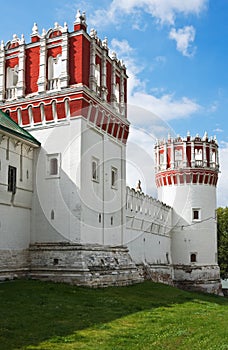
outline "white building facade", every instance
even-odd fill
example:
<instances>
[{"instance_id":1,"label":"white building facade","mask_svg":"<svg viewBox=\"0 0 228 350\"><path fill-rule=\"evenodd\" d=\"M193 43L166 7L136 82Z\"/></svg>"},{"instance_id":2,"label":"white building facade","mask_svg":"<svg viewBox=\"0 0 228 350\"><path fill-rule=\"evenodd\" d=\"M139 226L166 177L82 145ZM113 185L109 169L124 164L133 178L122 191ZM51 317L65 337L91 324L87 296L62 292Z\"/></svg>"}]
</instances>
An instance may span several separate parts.
<instances>
[{"instance_id":1,"label":"white building facade","mask_svg":"<svg viewBox=\"0 0 228 350\"><path fill-rule=\"evenodd\" d=\"M24 36L20 39L15 36L6 45L2 44L0 54L0 108L9 114L22 139L15 135L12 127L6 134L2 121L1 156L1 190L0 194L1 228L0 248L1 252L0 275L2 279L24 276L46 280L61 281L90 286L123 285L139 282L146 278L192 289L196 288L216 293L220 292L219 272L216 254L216 221L207 219L214 216L216 207L216 187L218 168L217 145L215 141L196 139L187 142L196 145L190 165L186 163L186 152L177 149L188 149L189 145L183 140L171 140L156 145L157 164L156 169L159 200L154 199L137 190L126 188L126 146L129 128L126 112L127 98L127 81L126 68L118 59L115 53L109 54L107 38L101 41L93 28L88 35L85 14L77 12L74 24L74 31L70 33L66 24L62 28L58 23L51 29L40 34L36 23L32 29L31 43L25 45ZM185 180L165 180L172 171L172 179L176 178L174 165L177 160L185 162ZM16 171L16 180L10 188L9 178L14 179ZM191 183L186 180L189 173L193 173ZM195 170L197 166L197 179L195 183ZM205 206L210 199L210 206ZM11 119L2 113L4 118Z\"/></svg>"}]
</instances>

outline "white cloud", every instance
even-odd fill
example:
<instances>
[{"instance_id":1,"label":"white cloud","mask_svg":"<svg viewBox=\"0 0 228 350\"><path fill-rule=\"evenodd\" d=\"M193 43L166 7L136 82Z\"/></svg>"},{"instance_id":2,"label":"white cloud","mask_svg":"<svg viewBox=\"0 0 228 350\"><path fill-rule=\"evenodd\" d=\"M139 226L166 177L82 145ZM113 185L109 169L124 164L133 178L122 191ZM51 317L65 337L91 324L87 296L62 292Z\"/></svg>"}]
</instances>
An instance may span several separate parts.
<instances>
[{"instance_id":1,"label":"white cloud","mask_svg":"<svg viewBox=\"0 0 228 350\"><path fill-rule=\"evenodd\" d=\"M134 104L148 110L152 112L161 118L166 121L173 119L184 118L189 116L194 113L198 112L201 108L199 104L186 97L182 97L181 99L175 99L173 94L167 94L163 95L159 98L144 92L136 92L131 96L129 96L129 103ZM149 120L145 120L145 117L143 121L146 124L148 124Z\"/></svg>"},{"instance_id":2,"label":"white cloud","mask_svg":"<svg viewBox=\"0 0 228 350\"><path fill-rule=\"evenodd\" d=\"M177 30L174 28L172 28L169 34L169 38L176 41L176 46L178 51L179 51L185 56L190 57L194 55L196 50L196 47L192 47L192 43L194 42L195 36L195 28L192 26L186 26Z\"/></svg>"},{"instance_id":3,"label":"white cloud","mask_svg":"<svg viewBox=\"0 0 228 350\"><path fill-rule=\"evenodd\" d=\"M113 0L107 10L103 10L105 9L95 11L95 14L91 20L94 24L98 24L101 20L103 24L113 23L117 23L121 20L123 15L128 14L137 14L139 10L143 11L149 14L154 18L160 23L162 24L166 23L170 25L173 25L178 14L185 15L193 14L197 15L205 9L208 1L206 0L193 0L189 1L175 0L127 0L121 1L117 0Z\"/></svg>"},{"instance_id":4,"label":"white cloud","mask_svg":"<svg viewBox=\"0 0 228 350\"><path fill-rule=\"evenodd\" d=\"M140 120L136 113L129 114L130 121L136 125L151 125L151 113L164 121L168 121L172 119L183 118L187 117L194 113L198 112L201 108L201 106L187 97L183 97L179 99L175 99L175 95L162 92L159 97L148 93L146 90L146 82L140 80L138 75L144 68L143 64L137 56L137 52L132 48L126 40L120 41L114 39L111 43L112 49L116 51L118 55L123 58L128 68L127 72L129 77L128 82L128 104L143 108L140 113ZM160 61L165 62L165 58L162 57L157 60ZM154 93L158 96L158 92L155 88ZM145 113L146 109L149 113ZM155 61L158 59L155 56Z\"/></svg>"},{"instance_id":5,"label":"white cloud","mask_svg":"<svg viewBox=\"0 0 228 350\"><path fill-rule=\"evenodd\" d=\"M214 132L220 132L218 133L224 132L224 130L220 128L217 128L212 131Z\"/></svg>"}]
</instances>

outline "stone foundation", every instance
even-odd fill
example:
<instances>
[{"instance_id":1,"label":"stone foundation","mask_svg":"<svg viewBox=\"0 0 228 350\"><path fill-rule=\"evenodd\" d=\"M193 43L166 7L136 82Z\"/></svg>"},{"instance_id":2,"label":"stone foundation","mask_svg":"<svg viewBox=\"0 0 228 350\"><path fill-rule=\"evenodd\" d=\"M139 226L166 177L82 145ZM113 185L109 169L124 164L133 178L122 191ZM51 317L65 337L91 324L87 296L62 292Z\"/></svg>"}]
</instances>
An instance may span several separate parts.
<instances>
[{"instance_id":1,"label":"stone foundation","mask_svg":"<svg viewBox=\"0 0 228 350\"><path fill-rule=\"evenodd\" d=\"M29 253L27 249L23 250L0 250L0 281L26 277L28 273L29 267L28 269L29 261Z\"/></svg>"},{"instance_id":2,"label":"stone foundation","mask_svg":"<svg viewBox=\"0 0 228 350\"><path fill-rule=\"evenodd\" d=\"M30 254L30 277L36 279L58 282L65 282L77 285L93 287L120 286L142 282L144 278L140 274L132 260L126 247L116 247L93 245L84 245L65 243L50 243L48 244L37 244L31 245L29 250Z\"/></svg>"},{"instance_id":3,"label":"stone foundation","mask_svg":"<svg viewBox=\"0 0 228 350\"><path fill-rule=\"evenodd\" d=\"M173 284L177 287L185 290L194 291L198 291L215 294L219 295L223 295L222 291L222 287L220 277L220 270L218 265L204 266L194 266L178 265L173 266L174 276Z\"/></svg>"},{"instance_id":4,"label":"stone foundation","mask_svg":"<svg viewBox=\"0 0 228 350\"><path fill-rule=\"evenodd\" d=\"M172 267L169 265L163 265L149 264L145 264L141 266L144 272L144 279L152 280L152 281L170 285L173 285L172 272Z\"/></svg>"}]
</instances>

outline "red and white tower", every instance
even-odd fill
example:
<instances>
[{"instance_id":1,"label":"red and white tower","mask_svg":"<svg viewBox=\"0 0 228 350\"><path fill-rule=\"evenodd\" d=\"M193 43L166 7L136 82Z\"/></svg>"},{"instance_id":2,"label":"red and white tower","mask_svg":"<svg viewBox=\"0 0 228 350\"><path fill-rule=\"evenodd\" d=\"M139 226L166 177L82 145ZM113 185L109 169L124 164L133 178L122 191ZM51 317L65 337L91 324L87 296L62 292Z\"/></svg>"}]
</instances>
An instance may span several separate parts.
<instances>
[{"instance_id":1,"label":"red and white tower","mask_svg":"<svg viewBox=\"0 0 228 350\"><path fill-rule=\"evenodd\" d=\"M155 147L156 171L156 183L158 190L158 199L168 205L173 206L173 221L171 230L172 236L171 247L174 278L175 284L186 288L193 287L211 292L219 292L220 284L219 268L217 262L217 236L216 213L216 188L218 177L219 169L218 146L216 138L208 138L207 133L202 137L192 137L188 134L186 138L178 137L174 139L168 137L168 140L158 141Z\"/></svg>"},{"instance_id":2,"label":"red and white tower","mask_svg":"<svg viewBox=\"0 0 228 350\"><path fill-rule=\"evenodd\" d=\"M30 43L26 43L23 34L20 39L15 34L12 40L0 46L0 108L21 126L26 128L41 144L40 150L36 153L34 187L31 216L31 256L33 276L45 277L63 280L77 280L81 283L93 283L97 284L108 283L131 283L132 278L130 270L136 279L141 279L125 248L116 249L123 244L125 212L126 174L125 170L126 144L129 131L129 123L126 115L127 93L127 80L126 67L108 47L107 38L99 40L96 30L92 29L87 33L86 14L78 11L75 18L73 32L69 31L66 23L61 27L57 22L50 30L39 33L37 23L33 25ZM105 273L103 280L96 277L98 269L111 272L116 266L120 270L113 280L108 281L110 276ZM51 273L54 267L56 276Z\"/></svg>"}]
</instances>

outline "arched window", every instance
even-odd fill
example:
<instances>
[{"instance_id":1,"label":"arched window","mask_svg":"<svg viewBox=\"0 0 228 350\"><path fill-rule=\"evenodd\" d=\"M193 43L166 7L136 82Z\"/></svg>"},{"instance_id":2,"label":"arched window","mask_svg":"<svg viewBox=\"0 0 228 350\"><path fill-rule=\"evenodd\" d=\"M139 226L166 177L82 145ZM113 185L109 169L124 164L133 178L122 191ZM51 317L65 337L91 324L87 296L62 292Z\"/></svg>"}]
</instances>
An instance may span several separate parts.
<instances>
[{"instance_id":1,"label":"arched window","mask_svg":"<svg viewBox=\"0 0 228 350\"><path fill-rule=\"evenodd\" d=\"M99 97L101 93L100 85L101 87L101 79L100 68L100 64L97 64L95 68L95 75L96 83L97 93Z\"/></svg>"},{"instance_id":2,"label":"arched window","mask_svg":"<svg viewBox=\"0 0 228 350\"><path fill-rule=\"evenodd\" d=\"M117 103L119 104L120 100L120 88L118 83L117 82L115 89L115 94Z\"/></svg>"},{"instance_id":3,"label":"arched window","mask_svg":"<svg viewBox=\"0 0 228 350\"><path fill-rule=\"evenodd\" d=\"M58 178L60 175L60 154L48 154L47 157L47 163L46 168L47 174L47 178Z\"/></svg>"},{"instance_id":4,"label":"arched window","mask_svg":"<svg viewBox=\"0 0 228 350\"><path fill-rule=\"evenodd\" d=\"M190 256L190 262L195 262L198 260L196 259L197 257L196 253L191 253Z\"/></svg>"},{"instance_id":5,"label":"arched window","mask_svg":"<svg viewBox=\"0 0 228 350\"><path fill-rule=\"evenodd\" d=\"M6 75L6 99L14 99L17 97L16 94L16 88L18 80L18 67L16 64L16 66L12 68L10 67L7 68Z\"/></svg>"},{"instance_id":6,"label":"arched window","mask_svg":"<svg viewBox=\"0 0 228 350\"><path fill-rule=\"evenodd\" d=\"M203 154L202 149L195 149L195 165L198 166L202 166Z\"/></svg>"},{"instance_id":7,"label":"arched window","mask_svg":"<svg viewBox=\"0 0 228 350\"><path fill-rule=\"evenodd\" d=\"M92 160L92 180L97 182L99 181L98 166L99 162L98 159L94 158Z\"/></svg>"},{"instance_id":8,"label":"arched window","mask_svg":"<svg viewBox=\"0 0 228 350\"><path fill-rule=\"evenodd\" d=\"M51 90L58 90L60 87L60 77L62 70L62 59L61 55L57 55L55 58L51 56L48 59L48 89Z\"/></svg>"}]
</instances>

